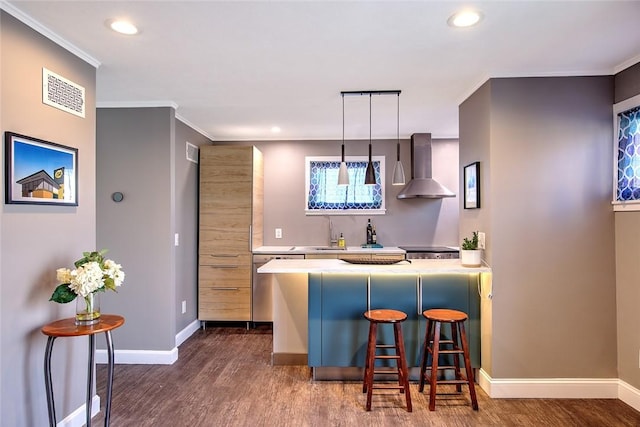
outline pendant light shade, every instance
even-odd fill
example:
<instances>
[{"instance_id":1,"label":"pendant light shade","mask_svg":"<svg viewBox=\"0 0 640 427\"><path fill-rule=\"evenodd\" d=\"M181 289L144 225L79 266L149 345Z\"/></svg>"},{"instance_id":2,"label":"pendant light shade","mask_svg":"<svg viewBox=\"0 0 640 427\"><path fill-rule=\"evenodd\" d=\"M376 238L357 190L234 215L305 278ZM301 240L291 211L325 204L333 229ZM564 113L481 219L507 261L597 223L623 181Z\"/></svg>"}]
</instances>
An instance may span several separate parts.
<instances>
[{"instance_id":1,"label":"pendant light shade","mask_svg":"<svg viewBox=\"0 0 640 427\"><path fill-rule=\"evenodd\" d=\"M405 178L404 169L402 164L400 160L400 152L399 129L399 94L398 92L397 105L397 160L394 167L393 174L392 185L405 185Z\"/></svg>"},{"instance_id":2,"label":"pendant light shade","mask_svg":"<svg viewBox=\"0 0 640 427\"><path fill-rule=\"evenodd\" d=\"M372 161L372 147L370 142L369 147L369 159L365 174L365 185L374 185L376 184L376 180L375 173Z\"/></svg>"},{"instance_id":3,"label":"pendant light shade","mask_svg":"<svg viewBox=\"0 0 640 427\"><path fill-rule=\"evenodd\" d=\"M376 179L372 161L372 147L371 136L372 132L371 131L372 127L371 114L371 94L369 94L369 109L370 115L369 126L370 130L369 137L369 150L368 163L365 174L365 185L376 185Z\"/></svg>"},{"instance_id":4,"label":"pendant light shade","mask_svg":"<svg viewBox=\"0 0 640 427\"><path fill-rule=\"evenodd\" d=\"M344 94L342 94L342 116L343 120L342 127L342 137L341 158L341 162L339 167L338 180L338 186L345 186L349 185L349 179L347 166L345 160L345 156L344 133Z\"/></svg>"},{"instance_id":5,"label":"pendant light shade","mask_svg":"<svg viewBox=\"0 0 640 427\"><path fill-rule=\"evenodd\" d=\"M345 186L349 185L349 178L347 166L345 161L344 152L345 148L343 143L342 148L342 160L339 168L338 181L338 185L341 186Z\"/></svg>"}]
</instances>

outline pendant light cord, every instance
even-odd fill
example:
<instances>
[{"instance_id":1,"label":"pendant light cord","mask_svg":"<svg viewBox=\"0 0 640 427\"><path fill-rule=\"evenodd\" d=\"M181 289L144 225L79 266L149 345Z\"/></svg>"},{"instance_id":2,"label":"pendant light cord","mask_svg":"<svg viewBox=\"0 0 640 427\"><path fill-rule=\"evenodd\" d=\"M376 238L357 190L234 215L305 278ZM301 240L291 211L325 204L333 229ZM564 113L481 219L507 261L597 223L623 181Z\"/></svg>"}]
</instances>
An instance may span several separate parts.
<instances>
[{"instance_id":1,"label":"pendant light cord","mask_svg":"<svg viewBox=\"0 0 640 427\"><path fill-rule=\"evenodd\" d=\"M345 125L344 98L344 94L342 94L342 144L344 147L344 141ZM344 161L344 157L342 160Z\"/></svg>"},{"instance_id":2,"label":"pendant light cord","mask_svg":"<svg viewBox=\"0 0 640 427\"><path fill-rule=\"evenodd\" d=\"M400 94L398 92L397 97L397 161L400 161L400 151L399 132L399 98Z\"/></svg>"},{"instance_id":3,"label":"pendant light cord","mask_svg":"<svg viewBox=\"0 0 640 427\"><path fill-rule=\"evenodd\" d=\"M369 94L370 102L369 101L370 117L370 134L369 143L371 147L372 123L372 116L371 109L372 109L371 105L372 98L372 94ZM371 162L371 154L370 157L369 161Z\"/></svg>"}]
</instances>

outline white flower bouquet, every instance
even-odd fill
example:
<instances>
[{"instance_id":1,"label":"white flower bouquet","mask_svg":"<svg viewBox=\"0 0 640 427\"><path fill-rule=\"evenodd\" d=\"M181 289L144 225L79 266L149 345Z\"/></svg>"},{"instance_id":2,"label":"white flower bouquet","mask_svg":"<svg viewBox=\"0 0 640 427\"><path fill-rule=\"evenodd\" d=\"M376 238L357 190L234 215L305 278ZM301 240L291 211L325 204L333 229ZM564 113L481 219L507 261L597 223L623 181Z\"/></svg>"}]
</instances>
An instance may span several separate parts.
<instances>
[{"instance_id":1,"label":"white flower bouquet","mask_svg":"<svg viewBox=\"0 0 640 427\"><path fill-rule=\"evenodd\" d=\"M73 301L78 295L86 299L93 293L98 292L103 292L108 289L116 291L117 287L121 286L125 278L125 274L120 265L109 259L105 259L104 254L108 251L104 249L100 251L88 252L83 252L83 257L74 263L75 269L61 268L57 269L57 280L61 283L56 288L51 296L50 300L58 303L67 303Z\"/></svg>"}]
</instances>

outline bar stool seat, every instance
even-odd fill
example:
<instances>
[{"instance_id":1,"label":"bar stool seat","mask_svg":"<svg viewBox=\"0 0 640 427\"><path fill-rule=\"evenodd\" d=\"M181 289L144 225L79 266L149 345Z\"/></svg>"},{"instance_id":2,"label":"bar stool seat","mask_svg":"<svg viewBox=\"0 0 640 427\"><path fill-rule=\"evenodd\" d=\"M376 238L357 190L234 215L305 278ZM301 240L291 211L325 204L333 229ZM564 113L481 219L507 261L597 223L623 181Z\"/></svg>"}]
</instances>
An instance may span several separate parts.
<instances>
[{"instance_id":1,"label":"bar stool seat","mask_svg":"<svg viewBox=\"0 0 640 427\"><path fill-rule=\"evenodd\" d=\"M429 407L430 411L435 411L436 384L456 384L456 392L461 392L463 383L468 385L473 410L478 410L478 404L475 390L473 370L471 366L467 339L464 324L468 317L464 312L447 309L431 309L423 312L423 316L427 319L427 324L421 364L419 391L423 393L425 381L430 385ZM439 366L439 358L440 354L452 354L454 366ZM455 379L438 379L438 370L454 369ZM450 325L451 339L441 339L441 327L442 323ZM460 354L464 361L466 376L461 373L460 364ZM430 354L431 364L426 364ZM426 370L429 365L429 372Z\"/></svg>"},{"instance_id":2,"label":"bar stool seat","mask_svg":"<svg viewBox=\"0 0 640 427\"><path fill-rule=\"evenodd\" d=\"M363 385L363 393L367 393L366 410L370 412L373 389L396 389L405 394L406 404L408 413L412 411L407 365L401 323L407 319L407 314L401 311L388 309L376 309L365 311L364 316L369 322L369 331ZM377 328L378 324L393 324L394 336L394 344L377 344ZM378 374L393 375L398 375L398 385L374 385L374 375ZM396 364L396 370L383 369L375 370L375 364L376 359L389 360L395 360ZM394 349L396 354L378 354L376 349Z\"/></svg>"}]
</instances>

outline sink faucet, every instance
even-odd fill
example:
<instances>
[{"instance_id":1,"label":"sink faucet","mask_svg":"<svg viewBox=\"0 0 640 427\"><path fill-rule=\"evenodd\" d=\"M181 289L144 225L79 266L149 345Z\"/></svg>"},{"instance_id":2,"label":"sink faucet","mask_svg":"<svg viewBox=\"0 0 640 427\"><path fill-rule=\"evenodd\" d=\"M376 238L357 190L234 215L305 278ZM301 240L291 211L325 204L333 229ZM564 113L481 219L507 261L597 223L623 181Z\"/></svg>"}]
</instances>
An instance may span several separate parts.
<instances>
[{"instance_id":1,"label":"sink faucet","mask_svg":"<svg viewBox=\"0 0 640 427\"><path fill-rule=\"evenodd\" d=\"M330 216L328 216L329 226L329 246L334 247L332 246L337 246L338 241L337 239L337 235L334 234L333 229L333 224Z\"/></svg>"}]
</instances>

